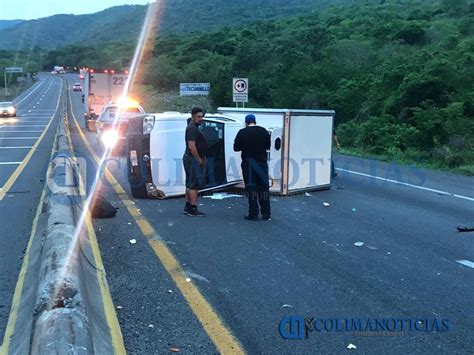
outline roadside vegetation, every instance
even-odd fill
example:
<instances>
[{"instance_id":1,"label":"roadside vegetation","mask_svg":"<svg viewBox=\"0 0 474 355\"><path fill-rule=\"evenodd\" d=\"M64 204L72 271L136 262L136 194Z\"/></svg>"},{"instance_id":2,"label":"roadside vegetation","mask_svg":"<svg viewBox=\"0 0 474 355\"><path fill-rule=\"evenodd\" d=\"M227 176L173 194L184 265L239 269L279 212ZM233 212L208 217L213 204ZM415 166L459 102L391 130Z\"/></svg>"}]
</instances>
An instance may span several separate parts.
<instances>
[{"instance_id":1,"label":"roadside vegetation","mask_svg":"<svg viewBox=\"0 0 474 355\"><path fill-rule=\"evenodd\" d=\"M450 0L401 3L381 0L375 4L343 5L331 7L319 12L283 20L263 21L237 28L222 28L212 32L181 35L166 34L157 39L152 53L147 60L147 75L142 75L139 92L153 103L145 105L155 108L176 109L188 104L187 98L182 104L171 98L177 91L180 82L210 82L212 88L209 102L203 104L218 106L232 106L231 82L233 77L249 77L250 107L274 107L320 109L334 109L337 113L337 134L346 152L373 156L474 175L474 4L467 0ZM57 63L70 66L81 65L122 68L130 63L134 43L122 43L88 48L73 46L52 51L41 57L46 68Z\"/></svg>"}]
</instances>

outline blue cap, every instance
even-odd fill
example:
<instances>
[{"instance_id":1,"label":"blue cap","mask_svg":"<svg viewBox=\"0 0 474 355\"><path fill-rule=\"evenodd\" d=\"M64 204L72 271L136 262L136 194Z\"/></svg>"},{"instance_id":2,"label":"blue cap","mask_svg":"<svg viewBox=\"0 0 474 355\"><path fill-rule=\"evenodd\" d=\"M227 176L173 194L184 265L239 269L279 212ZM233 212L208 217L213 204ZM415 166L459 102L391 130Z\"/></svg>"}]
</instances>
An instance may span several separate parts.
<instances>
[{"instance_id":1,"label":"blue cap","mask_svg":"<svg viewBox=\"0 0 474 355\"><path fill-rule=\"evenodd\" d=\"M256 117L252 114L248 114L245 118L245 123L255 123L256 121Z\"/></svg>"}]
</instances>

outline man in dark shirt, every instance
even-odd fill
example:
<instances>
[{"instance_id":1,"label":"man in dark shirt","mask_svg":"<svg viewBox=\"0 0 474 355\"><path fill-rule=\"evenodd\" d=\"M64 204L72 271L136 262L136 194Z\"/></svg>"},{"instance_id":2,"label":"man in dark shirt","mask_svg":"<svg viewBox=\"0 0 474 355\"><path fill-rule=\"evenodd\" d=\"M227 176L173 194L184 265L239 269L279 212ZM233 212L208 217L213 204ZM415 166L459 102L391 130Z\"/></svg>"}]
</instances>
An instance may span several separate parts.
<instances>
[{"instance_id":1,"label":"man in dark shirt","mask_svg":"<svg viewBox=\"0 0 474 355\"><path fill-rule=\"evenodd\" d=\"M244 218L250 220L258 220L259 212L259 204L262 219L266 220L270 219L269 181L267 157L267 152L270 148L270 135L266 129L256 125L256 118L252 113L245 117L246 128L240 130L237 135L234 142L234 151L241 151L242 162L241 166L244 179L245 187L249 203L249 212Z\"/></svg>"},{"instance_id":2,"label":"man in dark shirt","mask_svg":"<svg viewBox=\"0 0 474 355\"><path fill-rule=\"evenodd\" d=\"M189 216L205 216L205 214L197 209L197 205L196 203L199 190L205 187L205 180L206 160L208 147L204 136L201 130L198 128L201 124L203 120L204 114L203 109L196 107L191 110L191 119L186 129L185 136L186 149L183 157L183 161L186 177L186 204L183 212Z\"/></svg>"}]
</instances>

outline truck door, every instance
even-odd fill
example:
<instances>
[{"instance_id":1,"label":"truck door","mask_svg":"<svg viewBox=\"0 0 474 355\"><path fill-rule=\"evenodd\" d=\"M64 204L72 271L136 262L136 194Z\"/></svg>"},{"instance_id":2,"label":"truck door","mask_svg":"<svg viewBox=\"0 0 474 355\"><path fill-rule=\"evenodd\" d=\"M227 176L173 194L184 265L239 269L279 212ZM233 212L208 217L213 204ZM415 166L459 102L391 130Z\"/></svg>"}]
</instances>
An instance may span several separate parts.
<instances>
[{"instance_id":1,"label":"truck door","mask_svg":"<svg viewBox=\"0 0 474 355\"><path fill-rule=\"evenodd\" d=\"M282 128L269 128L268 130L271 136L271 144L270 148L268 161L269 169L270 187L270 191L281 191L282 167L282 151L283 145Z\"/></svg>"},{"instance_id":2,"label":"truck door","mask_svg":"<svg viewBox=\"0 0 474 355\"><path fill-rule=\"evenodd\" d=\"M220 122L215 122L204 119L200 127L206 140L208 147L208 157L206 179L206 188L218 186L227 183L226 175L225 156L224 129L224 123Z\"/></svg>"}]
</instances>

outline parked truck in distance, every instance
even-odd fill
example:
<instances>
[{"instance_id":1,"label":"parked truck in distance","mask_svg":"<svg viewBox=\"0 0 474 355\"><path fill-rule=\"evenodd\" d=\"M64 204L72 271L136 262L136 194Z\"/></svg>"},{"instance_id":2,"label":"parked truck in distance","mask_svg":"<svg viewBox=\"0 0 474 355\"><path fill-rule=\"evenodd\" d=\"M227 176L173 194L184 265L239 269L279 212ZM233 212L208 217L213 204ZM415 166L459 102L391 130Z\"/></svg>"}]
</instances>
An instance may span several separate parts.
<instances>
[{"instance_id":1,"label":"parked truck in distance","mask_svg":"<svg viewBox=\"0 0 474 355\"><path fill-rule=\"evenodd\" d=\"M52 73L55 74L65 74L65 70L63 66L54 66Z\"/></svg>"},{"instance_id":2,"label":"parked truck in distance","mask_svg":"<svg viewBox=\"0 0 474 355\"><path fill-rule=\"evenodd\" d=\"M86 70L81 70L80 74L84 76L83 92L84 116L87 129L94 132L96 129L96 121L106 105L117 103L120 98L127 94L124 91L128 75L128 71L101 70L88 69Z\"/></svg>"}]
</instances>

